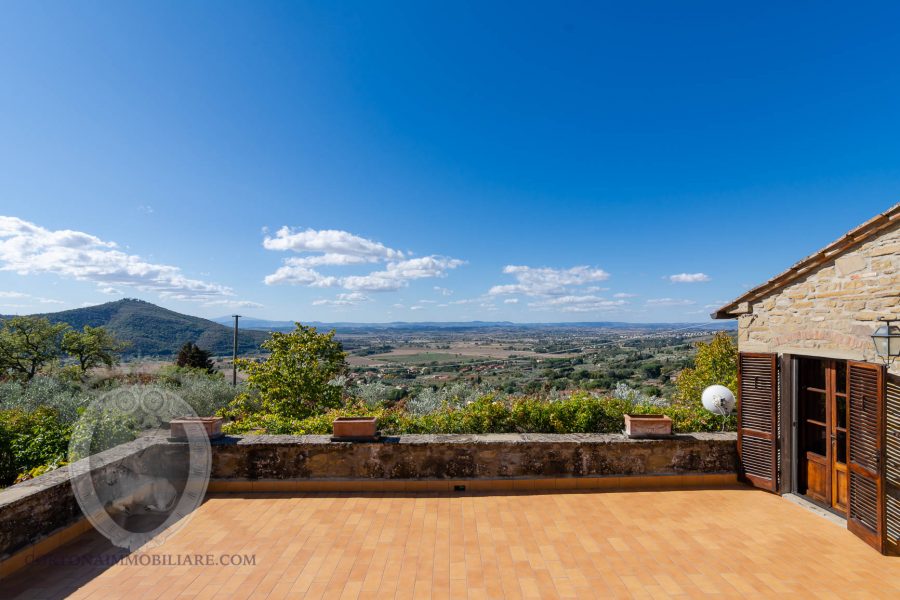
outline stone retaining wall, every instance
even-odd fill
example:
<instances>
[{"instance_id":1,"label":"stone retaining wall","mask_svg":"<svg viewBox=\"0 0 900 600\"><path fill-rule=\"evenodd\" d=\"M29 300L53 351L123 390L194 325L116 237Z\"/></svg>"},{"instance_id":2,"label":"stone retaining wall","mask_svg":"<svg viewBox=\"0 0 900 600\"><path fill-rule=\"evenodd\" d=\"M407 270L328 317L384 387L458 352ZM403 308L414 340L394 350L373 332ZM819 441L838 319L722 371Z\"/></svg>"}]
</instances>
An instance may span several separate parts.
<instances>
[{"instance_id":1,"label":"stone retaining wall","mask_svg":"<svg viewBox=\"0 0 900 600\"><path fill-rule=\"evenodd\" d=\"M349 479L386 480L572 477L721 473L736 472L735 434L697 434L679 434L667 439L633 440L614 434L504 434L482 435L407 435L389 438L379 443L335 443L327 436L248 436L241 438L227 438L214 442L212 479L264 480L303 479Z\"/></svg>"}]
</instances>

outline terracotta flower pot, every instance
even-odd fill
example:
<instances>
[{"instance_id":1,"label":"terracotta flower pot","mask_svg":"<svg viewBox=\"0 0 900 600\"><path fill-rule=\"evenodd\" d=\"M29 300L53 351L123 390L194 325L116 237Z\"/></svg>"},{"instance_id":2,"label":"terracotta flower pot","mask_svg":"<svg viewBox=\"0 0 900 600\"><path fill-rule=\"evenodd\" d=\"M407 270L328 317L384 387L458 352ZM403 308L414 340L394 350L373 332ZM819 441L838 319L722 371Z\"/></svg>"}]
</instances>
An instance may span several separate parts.
<instances>
[{"instance_id":1,"label":"terracotta flower pot","mask_svg":"<svg viewBox=\"0 0 900 600\"><path fill-rule=\"evenodd\" d=\"M672 434L672 421L670 417L664 415L648 414L625 414L625 432L628 437L633 438L667 436Z\"/></svg>"},{"instance_id":2,"label":"terracotta flower pot","mask_svg":"<svg viewBox=\"0 0 900 600\"><path fill-rule=\"evenodd\" d=\"M333 421L333 437L339 439L343 438L352 439L364 439L375 438L377 435L377 425L376 418L372 417L339 417Z\"/></svg>"},{"instance_id":3,"label":"terracotta flower pot","mask_svg":"<svg viewBox=\"0 0 900 600\"><path fill-rule=\"evenodd\" d=\"M223 435L221 428L224 421L223 417L180 417L170 421L170 434L172 438L181 439L187 439L187 435L184 425L198 423L202 425L209 439L216 439Z\"/></svg>"}]
</instances>

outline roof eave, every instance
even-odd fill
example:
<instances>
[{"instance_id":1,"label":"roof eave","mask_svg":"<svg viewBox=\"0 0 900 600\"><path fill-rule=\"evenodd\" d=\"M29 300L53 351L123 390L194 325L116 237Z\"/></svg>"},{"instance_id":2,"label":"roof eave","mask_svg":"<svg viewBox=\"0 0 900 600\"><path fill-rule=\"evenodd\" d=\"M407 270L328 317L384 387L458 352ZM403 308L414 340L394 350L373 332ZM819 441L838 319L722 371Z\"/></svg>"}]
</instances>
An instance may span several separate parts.
<instances>
[{"instance_id":1,"label":"roof eave","mask_svg":"<svg viewBox=\"0 0 900 600\"><path fill-rule=\"evenodd\" d=\"M788 269L760 285L753 288L737 299L723 306L710 315L714 319L727 319L736 318L740 312L738 308L745 303L750 304L769 294L785 287L797 279L840 255L896 223L900 218L900 202L857 227L819 251L801 260Z\"/></svg>"}]
</instances>

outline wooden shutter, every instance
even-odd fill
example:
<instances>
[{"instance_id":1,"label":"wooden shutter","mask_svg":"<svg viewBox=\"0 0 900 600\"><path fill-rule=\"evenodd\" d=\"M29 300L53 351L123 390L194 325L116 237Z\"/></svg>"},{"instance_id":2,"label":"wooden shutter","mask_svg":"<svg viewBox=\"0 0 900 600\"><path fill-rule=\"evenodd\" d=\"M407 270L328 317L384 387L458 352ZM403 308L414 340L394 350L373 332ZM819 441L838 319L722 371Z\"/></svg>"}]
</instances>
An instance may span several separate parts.
<instances>
[{"instance_id":1,"label":"wooden shutter","mask_svg":"<svg viewBox=\"0 0 900 600\"><path fill-rule=\"evenodd\" d=\"M885 547L883 551L887 554L900 555L900 375L887 374L885 378L885 467L884 471L885 485Z\"/></svg>"},{"instance_id":2,"label":"wooden shutter","mask_svg":"<svg viewBox=\"0 0 900 600\"><path fill-rule=\"evenodd\" d=\"M756 487L774 492L777 488L777 358L776 354L748 353L739 353L738 383L739 398L738 411L738 450L740 475L747 481Z\"/></svg>"},{"instance_id":3,"label":"wooden shutter","mask_svg":"<svg viewBox=\"0 0 900 600\"><path fill-rule=\"evenodd\" d=\"M849 486L848 529L879 551L883 551L884 523L884 470L883 466L884 440L884 368L880 365L849 361L848 366L848 383L849 419L848 424L849 446Z\"/></svg>"}]
</instances>

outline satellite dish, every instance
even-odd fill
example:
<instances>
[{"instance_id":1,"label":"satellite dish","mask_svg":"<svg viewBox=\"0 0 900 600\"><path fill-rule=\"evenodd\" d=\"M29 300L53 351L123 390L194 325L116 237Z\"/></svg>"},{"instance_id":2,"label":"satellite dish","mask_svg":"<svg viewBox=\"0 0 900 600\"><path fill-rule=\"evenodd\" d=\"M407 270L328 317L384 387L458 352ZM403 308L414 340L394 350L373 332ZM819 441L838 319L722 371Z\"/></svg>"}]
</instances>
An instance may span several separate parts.
<instances>
[{"instance_id":1,"label":"satellite dish","mask_svg":"<svg viewBox=\"0 0 900 600\"><path fill-rule=\"evenodd\" d=\"M706 388L702 394L702 403L705 409L717 415L726 416L731 414L735 406L735 398L733 393L726 387L722 385L713 385Z\"/></svg>"}]
</instances>

